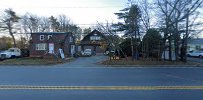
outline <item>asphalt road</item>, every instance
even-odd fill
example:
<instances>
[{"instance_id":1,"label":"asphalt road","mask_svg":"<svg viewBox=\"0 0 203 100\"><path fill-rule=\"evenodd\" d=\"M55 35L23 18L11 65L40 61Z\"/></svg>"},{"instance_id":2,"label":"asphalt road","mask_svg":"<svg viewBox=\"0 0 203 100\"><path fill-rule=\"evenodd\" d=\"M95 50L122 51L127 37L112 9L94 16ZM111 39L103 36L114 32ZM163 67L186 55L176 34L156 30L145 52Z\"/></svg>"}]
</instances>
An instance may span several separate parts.
<instances>
[{"instance_id":1,"label":"asphalt road","mask_svg":"<svg viewBox=\"0 0 203 100\"><path fill-rule=\"evenodd\" d=\"M99 65L97 63L107 58L103 56L95 56L90 58L86 57L77 59L71 63L67 64L48 66L0 66L0 100L125 100L180 100L202 100L203 96L203 68L197 67L180 67L160 68L150 67L146 68L138 67L140 68L132 67L110 67Z\"/></svg>"}]
</instances>

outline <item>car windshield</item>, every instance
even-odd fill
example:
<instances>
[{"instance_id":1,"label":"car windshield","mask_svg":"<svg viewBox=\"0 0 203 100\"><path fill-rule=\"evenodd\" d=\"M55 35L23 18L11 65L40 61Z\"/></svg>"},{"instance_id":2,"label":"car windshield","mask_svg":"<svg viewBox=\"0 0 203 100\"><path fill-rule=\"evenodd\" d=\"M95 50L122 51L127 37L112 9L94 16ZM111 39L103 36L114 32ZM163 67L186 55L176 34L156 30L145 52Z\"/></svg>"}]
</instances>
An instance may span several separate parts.
<instances>
[{"instance_id":1,"label":"car windshield","mask_svg":"<svg viewBox=\"0 0 203 100\"><path fill-rule=\"evenodd\" d=\"M85 52L91 52L91 50L90 49L86 49Z\"/></svg>"},{"instance_id":2,"label":"car windshield","mask_svg":"<svg viewBox=\"0 0 203 100\"><path fill-rule=\"evenodd\" d=\"M10 49L7 51L11 52L14 52L14 49Z\"/></svg>"}]
</instances>

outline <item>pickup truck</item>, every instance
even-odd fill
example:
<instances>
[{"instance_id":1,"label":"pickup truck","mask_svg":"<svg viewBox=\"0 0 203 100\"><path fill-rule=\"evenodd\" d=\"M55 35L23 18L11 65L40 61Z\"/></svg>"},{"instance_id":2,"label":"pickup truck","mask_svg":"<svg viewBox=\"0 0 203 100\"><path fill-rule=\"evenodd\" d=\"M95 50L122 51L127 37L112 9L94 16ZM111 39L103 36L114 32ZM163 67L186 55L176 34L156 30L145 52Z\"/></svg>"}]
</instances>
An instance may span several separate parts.
<instances>
[{"instance_id":1,"label":"pickup truck","mask_svg":"<svg viewBox=\"0 0 203 100\"><path fill-rule=\"evenodd\" d=\"M3 59L14 58L22 56L21 55L21 50L18 48L9 48L9 49L0 53L0 57L3 61Z\"/></svg>"}]
</instances>

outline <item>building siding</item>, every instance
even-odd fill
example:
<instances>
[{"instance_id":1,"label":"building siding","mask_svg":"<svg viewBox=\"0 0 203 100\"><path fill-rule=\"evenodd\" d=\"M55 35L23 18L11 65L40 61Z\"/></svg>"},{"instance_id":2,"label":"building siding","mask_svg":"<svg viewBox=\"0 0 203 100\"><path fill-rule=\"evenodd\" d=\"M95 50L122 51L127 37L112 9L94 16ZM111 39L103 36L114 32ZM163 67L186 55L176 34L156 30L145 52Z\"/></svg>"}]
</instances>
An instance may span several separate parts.
<instances>
[{"instance_id":1,"label":"building siding","mask_svg":"<svg viewBox=\"0 0 203 100\"><path fill-rule=\"evenodd\" d=\"M81 46L81 50L84 51L86 49L91 49L93 54L104 53L106 49L107 48L102 48L101 45L101 43L107 44L107 42L108 44L107 39L104 34L96 30L93 30L93 31L84 37L80 44ZM90 36L99 36L100 38L100 40L93 40L89 39L92 37Z\"/></svg>"},{"instance_id":2,"label":"building siding","mask_svg":"<svg viewBox=\"0 0 203 100\"><path fill-rule=\"evenodd\" d=\"M30 49L30 55L33 56L45 56L49 50L49 43L53 43L54 45L54 53L58 53L58 49L61 48L64 50L64 54L67 56L70 56L70 45L74 45L75 44L74 42L74 38L73 38L73 42L70 43L69 40L70 42L69 38L70 39L69 37L73 37L72 35L72 33L62 34L57 34L41 33L36 33L38 34L33 33L31 34ZM39 43L45 43L46 45L46 50L36 50L36 44L38 44ZM40 40L40 35L44 35L45 36L43 41ZM52 35L52 37L49 41L48 39L48 35ZM68 34L68 36L66 35Z\"/></svg>"}]
</instances>

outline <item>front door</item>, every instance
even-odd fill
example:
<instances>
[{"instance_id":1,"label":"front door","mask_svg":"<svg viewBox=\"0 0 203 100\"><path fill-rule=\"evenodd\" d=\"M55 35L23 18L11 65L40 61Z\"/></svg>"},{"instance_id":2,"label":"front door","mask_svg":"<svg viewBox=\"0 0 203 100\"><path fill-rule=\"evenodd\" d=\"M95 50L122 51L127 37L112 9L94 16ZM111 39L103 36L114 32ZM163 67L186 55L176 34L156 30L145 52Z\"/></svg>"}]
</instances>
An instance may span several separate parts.
<instances>
[{"instance_id":1,"label":"front door","mask_svg":"<svg viewBox=\"0 0 203 100\"><path fill-rule=\"evenodd\" d=\"M54 53L54 43L49 43L49 53L52 54Z\"/></svg>"},{"instance_id":2,"label":"front door","mask_svg":"<svg viewBox=\"0 0 203 100\"><path fill-rule=\"evenodd\" d=\"M75 45L71 45L71 53L72 57L75 52Z\"/></svg>"}]
</instances>

